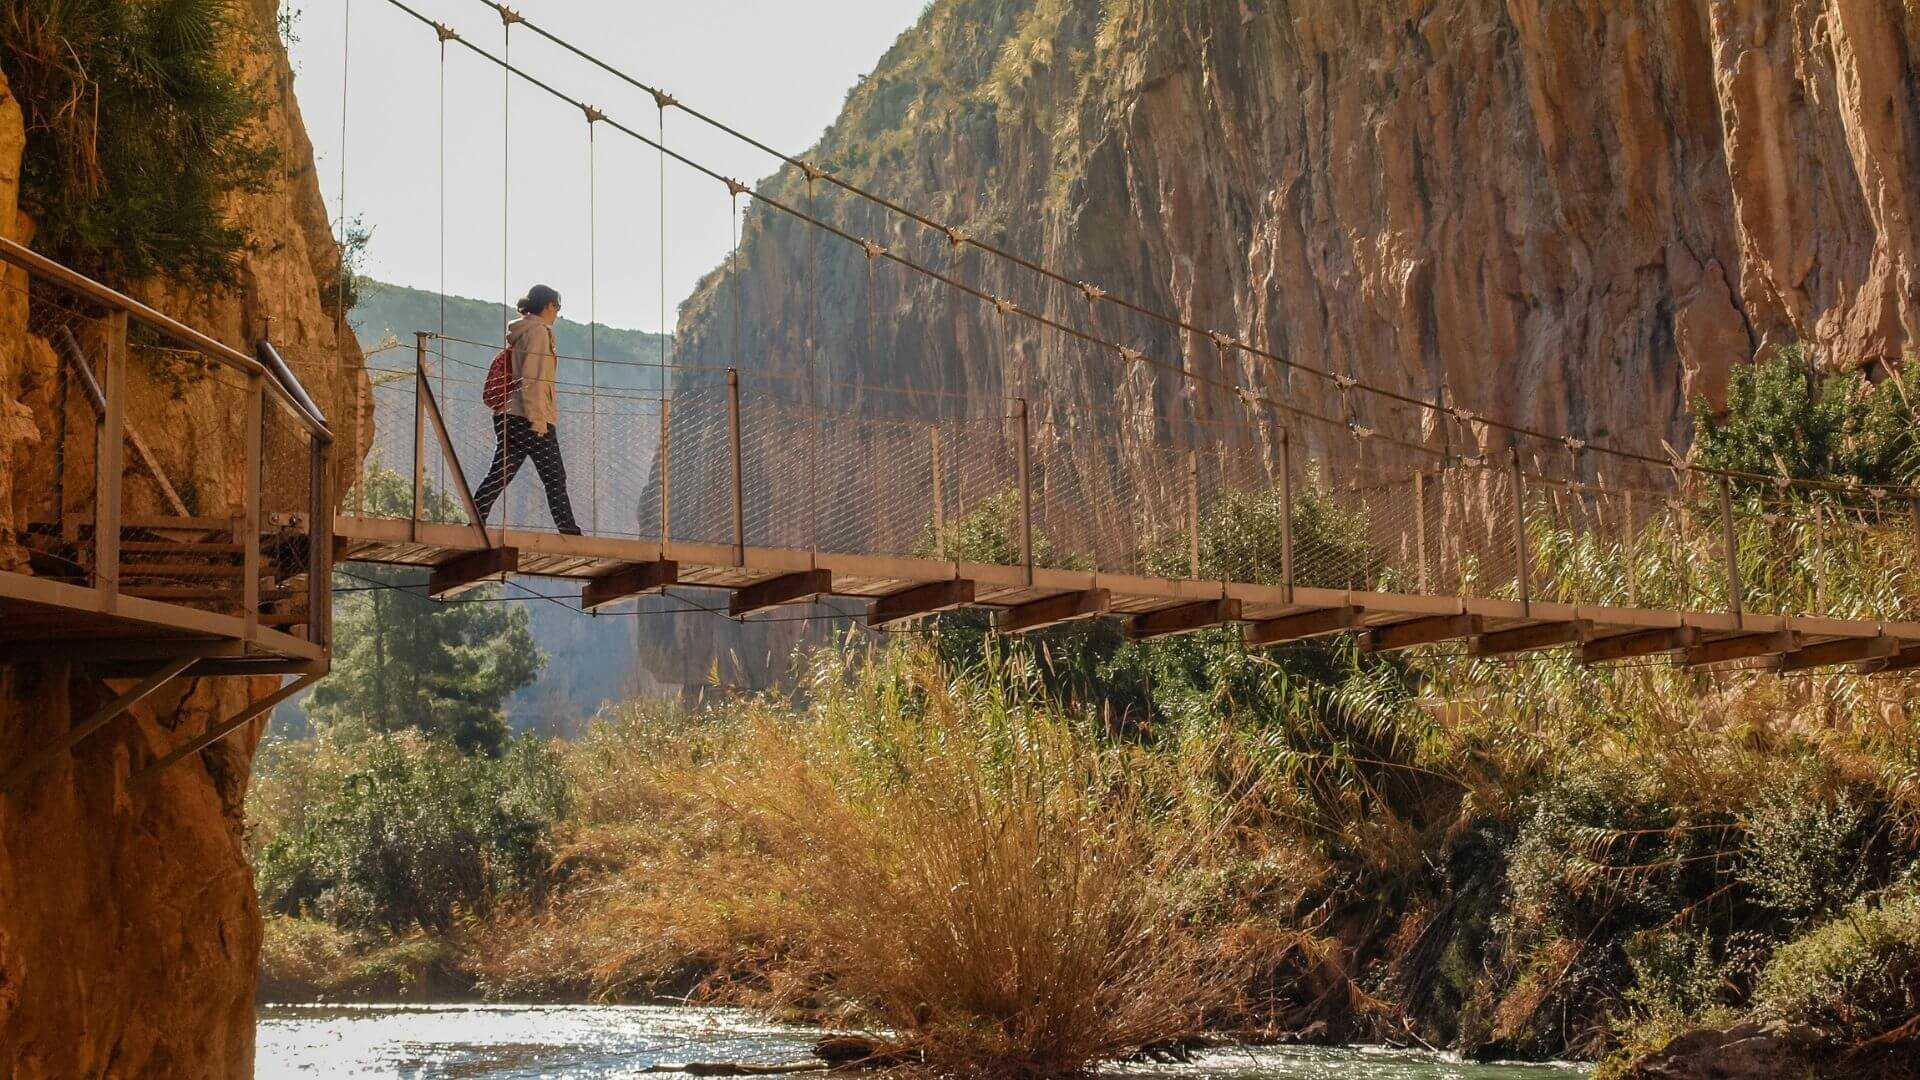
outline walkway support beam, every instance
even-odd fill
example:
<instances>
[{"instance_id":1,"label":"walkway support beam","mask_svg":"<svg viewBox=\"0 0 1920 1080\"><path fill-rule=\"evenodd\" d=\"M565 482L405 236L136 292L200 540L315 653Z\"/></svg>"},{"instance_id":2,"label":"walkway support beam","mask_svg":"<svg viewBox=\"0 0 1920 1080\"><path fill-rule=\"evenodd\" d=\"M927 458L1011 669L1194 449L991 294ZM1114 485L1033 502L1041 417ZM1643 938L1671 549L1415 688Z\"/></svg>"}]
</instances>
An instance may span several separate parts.
<instances>
[{"instance_id":1,"label":"walkway support beam","mask_svg":"<svg viewBox=\"0 0 1920 1080\"><path fill-rule=\"evenodd\" d=\"M199 659L196 654L176 657L156 667L134 686L97 710L84 721L68 730L65 734L26 758L0 778L0 794L12 795L18 786L40 770L68 753L81 742L177 677Z\"/></svg>"},{"instance_id":2,"label":"walkway support beam","mask_svg":"<svg viewBox=\"0 0 1920 1080\"><path fill-rule=\"evenodd\" d=\"M1386 652L1466 637L1478 636L1482 631L1482 620L1480 616L1467 614L1455 614L1409 620L1369 629L1362 638L1362 650L1369 653Z\"/></svg>"},{"instance_id":3,"label":"walkway support beam","mask_svg":"<svg viewBox=\"0 0 1920 1080\"><path fill-rule=\"evenodd\" d=\"M519 551L516 547L501 546L485 548L460 555L433 568L427 594L434 599L450 599L484 584L491 579L511 574L518 569Z\"/></svg>"}]
</instances>

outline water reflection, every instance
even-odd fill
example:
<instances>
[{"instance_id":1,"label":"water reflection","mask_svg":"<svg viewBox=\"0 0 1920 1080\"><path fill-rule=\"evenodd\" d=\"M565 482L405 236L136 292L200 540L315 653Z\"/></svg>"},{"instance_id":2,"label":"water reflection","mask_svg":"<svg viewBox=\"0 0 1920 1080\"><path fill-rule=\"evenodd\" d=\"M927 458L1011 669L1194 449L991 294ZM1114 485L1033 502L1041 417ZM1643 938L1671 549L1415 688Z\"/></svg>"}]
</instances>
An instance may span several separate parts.
<instances>
[{"instance_id":1,"label":"water reflection","mask_svg":"<svg viewBox=\"0 0 1920 1080\"><path fill-rule=\"evenodd\" d=\"M620 1006L460 1006L271 1006L260 1011L256 1078L375 1077L493 1080L632 1077L649 1065L703 1061L771 1062L807 1059L817 1030L768 1024L736 1010L688 1007ZM1583 1071L1551 1066L1480 1066L1446 1061L1427 1054L1371 1048L1239 1048L1209 1052L1190 1065L1128 1066L1105 1071L1110 1076L1170 1076L1254 1080L1565 1080Z\"/></svg>"}]
</instances>

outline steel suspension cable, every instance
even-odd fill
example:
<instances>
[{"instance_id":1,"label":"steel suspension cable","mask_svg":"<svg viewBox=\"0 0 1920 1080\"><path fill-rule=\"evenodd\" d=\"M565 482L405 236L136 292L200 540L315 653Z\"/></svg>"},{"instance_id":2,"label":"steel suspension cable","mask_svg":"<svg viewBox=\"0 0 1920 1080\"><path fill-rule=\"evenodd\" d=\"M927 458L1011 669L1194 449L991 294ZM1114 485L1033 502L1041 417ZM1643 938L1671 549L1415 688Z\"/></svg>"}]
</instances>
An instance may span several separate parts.
<instances>
[{"instance_id":1,"label":"steel suspension cable","mask_svg":"<svg viewBox=\"0 0 1920 1080\"><path fill-rule=\"evenodd\" d=\"M1082 291L1092 300L1106 302L1176 329L1220 340L1224 335L1150 308L1053 269L1041 263L968 234L956 226L939 221L824 170L806 160L785 153L744 132L665 93L532 22L521 19L528 30L629 85L670 102L694 118L723 133L802 171L810 179L820 177L854 195L945 236L955 246L970 245L1040 276ZM1230 338L1234 347L1286 368L1303 371L1345 387L1342 377ZM1556 435L1476 414L1473 421L1511 433L1545 441L1561 441L1570 436ZM1436 404L1377 384L1357 383L1359 388L1422 411L1434 411ZM1663 459L1595 445L1594 449L1666 465ZM476 0L498 11L510 10L496 0Z\"/></svg>"},{"instance_id":2,"label":"steel suspension cable","mask_svg":"<svg viewBox=\"0 0 1920 1080\"><path fill-rule=\"evenodd\" d=\"M1234 391L1249 404L1262 403L1286 413L1328 423L1339 423L1311 410L1206 378L1024 307L1007 298L992 295L862 237L858 237L762 191L756 191L608 117L605 123L688 167L795 218L866 250L870 259L882 258L992 305L1003 315L1018 316L1120 354L1129 363L1145 363L1203 385ZM1343 390L1359 389L1426 412L1437 412L1437 404L1295 362L1172 317L1161 315L1112 296L1090 283L1078 282L1007 252L980 244L974 238L843 182L801 159L789 158L685 106L665 92L611 72L654 95L663 109L670 104L804 170L889 210L946 233L955 244L967 243L1081 290L1090 300L1111 302L1184 331L1201 334L1218 343L1224 342L1251 354L1329 380ZM1537 431L1455 407L1452 419L1558 445L1576 442L1587 449L1651 467L1761 481L1781 482L1783 477L1705 467ZM558 99L580 108L584 103L471 42L455 36L469 50ZM1346 425L1354 434L1429 456L1440 456L1434 448L1352 424ZM385 1L429 26L440 26L401 0ZM1794 479L1795 485L1844 490L1845 482ZM1916 497L1920 490L1886 486L1887 490ZM567 43L542 32L542 36L570 50ZM499 9L494 0L477 0Z\"/></svg>"}]
</instances>

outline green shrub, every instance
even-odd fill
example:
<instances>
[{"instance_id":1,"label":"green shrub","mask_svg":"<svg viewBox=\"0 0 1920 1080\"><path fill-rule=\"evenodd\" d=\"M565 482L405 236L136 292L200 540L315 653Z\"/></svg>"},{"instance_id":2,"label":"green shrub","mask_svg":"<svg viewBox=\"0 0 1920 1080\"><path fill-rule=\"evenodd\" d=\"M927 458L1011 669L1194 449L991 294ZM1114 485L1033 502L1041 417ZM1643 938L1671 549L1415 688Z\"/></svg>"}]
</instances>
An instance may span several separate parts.
<instances>
[{"instance_id":1,"label":"green shrub","mask_svg":"<svg viewBox=\"0 0 1920 1080\"><path fill-rule=\"evenodd\" d=\"M1756 1012L1768 1018L1818 1026L1842 1035L1864 1039L1884 1033L1920 1015L1920 894L1902 893L1876 905L1856 903L1838 917L1779 949L1762 973L1754 990Z\"/></svg>"},{"instance_id":2,"label":"green shrub","mask_svg":"<svg viewBox=\"0 0 1920 1080\"><path fill-rule=\"evenodd\" d=\"M1915 414L1906 384L1919 374L1911 360L1902 363L1885 382L1875 385L1855 373L1822 375L1813 355L1799 344L1776 349L1773 356L1750 365L1736 365L1731 373L1726 413L1716 418L1701 402L1693 406L1700 462L1710 467L1766 474L1782 472L1800 478L1854 478L1869 483L1909 482L1920 469L1920 455L1915 442Z\"/></svg>"},{"instance_id":3,"label":"green shrub","mask_svg":"<svg viewBox=\"0 0 1920 1080\"><path fill-rule=\"evenodd\" d=\"M23 207L37 222L36 247L54 257L111 280L123 281L155 274L217 282L230 281L247 239L243 224L232 217L227 197L238 191L262 190L274 171L277 155L257 134L261 95L235 71L231 56L252 47L236 0L0 0L0 56L26 121L27 143L21 169Z\"/></svg>"},{"instance_id":4,"label":"green shrub","mask_svg":"<svg viewBox=\"0 0 1920 1080\"><path fill-rule=\"evenodd\" d=\"M1856 802L1852 793L1824 778L1801 774L1764 781L1758 797L1744 815L1745 842L1735 877L1749 889L1757 902L1795 921L1832 914L1864 891L1878 868L1866 855L1882 823Z\"/></svg>"},{"instance_id":5,"label":"green shrub","mask_svg":"<svg viewBox=\"0 0 1920 1080\"><path fill-rule=\"evenodd\" d=\"M548 746L528 736L514 741L500 759L464 757L448 744L413 736L373 736L359 746L353 770L331 778L308 796L316 802L299 828L268 840L259 860L259 888L269 909L291 915L318 915L337 926L364 931L451 931L459 913L487 910L498 897L535 895L543 883L553 825L565 814L570 797L557 758Z\"/></svg>"}]
</instances>

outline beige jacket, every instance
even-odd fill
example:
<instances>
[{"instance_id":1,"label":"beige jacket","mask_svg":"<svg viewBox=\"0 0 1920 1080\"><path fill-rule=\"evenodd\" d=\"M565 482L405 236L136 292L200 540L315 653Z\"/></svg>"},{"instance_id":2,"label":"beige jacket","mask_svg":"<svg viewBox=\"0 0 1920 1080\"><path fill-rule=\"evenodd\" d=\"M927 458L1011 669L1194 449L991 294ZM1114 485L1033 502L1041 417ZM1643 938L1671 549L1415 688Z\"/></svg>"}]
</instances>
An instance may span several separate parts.
<instances>
[{"instance_id":1,"label":"beige jacket","mask_svg":"<svg viewBox=\"0 0 1920 1080\"><path fill-rule=\"evenodd\" d=\"M552 329L536 316L524 315L509 323L506 340L512 349L513 390L508 399L506 412L528 419L536 434L545 434L555 422L557 415L555 395L556 347Z\"/></svg>"}]
</instances>

